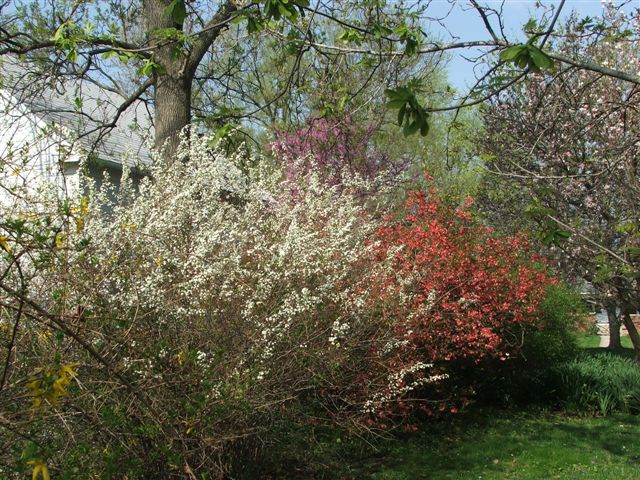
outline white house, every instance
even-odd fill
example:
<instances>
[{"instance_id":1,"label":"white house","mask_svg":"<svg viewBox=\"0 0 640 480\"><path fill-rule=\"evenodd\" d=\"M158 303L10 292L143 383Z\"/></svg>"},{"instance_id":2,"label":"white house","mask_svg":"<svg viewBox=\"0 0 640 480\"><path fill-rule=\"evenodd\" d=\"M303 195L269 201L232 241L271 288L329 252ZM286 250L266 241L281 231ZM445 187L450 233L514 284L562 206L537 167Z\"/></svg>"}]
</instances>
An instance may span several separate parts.
<instances>
[{"instance_id":1,"label":"white house","mask_svg":"<svg viewBox=\"0 0 640 480\"><path fill-rule=\"evenodd\" d=\"M148 145L153 132L150 112L145 102L138 100L117 116L118 110L125 100L122 95L99 87L87 80L81 82L76 79L62 80L60 75L45 82L14 56L0 57L0 162L2 174L0 197L5 196L14 186L30 192L45 184L56 184L61 196L72 195L82 190L79 172L81 167L100 184L106 174L112 182L118 183L124 165L130 166L135 174L152 163ZM113 128L103 128L113 122Z\"/></svg>"}]
</instances>

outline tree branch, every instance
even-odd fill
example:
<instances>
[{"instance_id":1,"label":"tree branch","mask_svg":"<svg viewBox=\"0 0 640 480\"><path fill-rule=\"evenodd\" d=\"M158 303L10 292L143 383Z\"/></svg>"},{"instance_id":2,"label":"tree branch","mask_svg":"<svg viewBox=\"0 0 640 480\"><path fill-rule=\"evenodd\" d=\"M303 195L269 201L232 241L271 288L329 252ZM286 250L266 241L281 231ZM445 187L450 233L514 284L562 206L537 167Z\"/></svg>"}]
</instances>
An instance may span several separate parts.
<instances>
[{"instance_id":1,"label":"tree branch","mask_svg":"<svg viewBox=\"0 0 640 480\"><path fill-rule=\"evenodd\" d=\"M577 60L555 52L546 50L545 53L550 57L561 62L574 66L581 69L591 71L632 83L640 85L640 76L628 73L593 63L589 61Z\"/></svg>"},{"instance_id":2,"label":"tree branch","mask_svg":"<svg viewBox=\"0 0 640 480\"><path fill-rule=\"evenodd\" d=\"M554 221L558 224L572 232L590 244L603 251L621 262L626 265L631 265L631 263L608 248L601 244L600 244L586 236L581 233L574 228L550 214L545 215L550 219Z\"/></svg>"},{"instance_id":3,"label":"tree branch","mask_svg":"<svg viewBox=\"0 0 640 480\"><path fill-rule=\"evenodd\" d=\"M0 393L3 390L7 379L11 363L11 359L16 340L17 334L25 303L21 296L16 312L10 340L7 349L7 354L2 375L0 379ZM26 288L24 276L19 262L15 262L21 282L20 290L23 294Z\"/></svg>"},{"instance_id":4,"label":"tree branch","mask_svg":"<svg viewBox=\"0 0 640 480\"><path fill-rule=\"evenodd\" d=\"M477 11L481 17L485 27L495 42L499 42L500 41L498 37L492 27L489 21L488 17L486 13L475 0L469 0L473 6Z\"/></svg>"},{"instance_id":5,"label":"tree branch","mask_svg":"<svg viewBox=\"0 0 640 480\"><path fill-rule=\"evenodd\" d=\"M227 0L205 26L202 31L197 34L198 38L194 44L189 57L186 69L190 76L192 76L206 53L215 40L233 17L238 8L232 0Z\"/></svg>"},{"instance_id":6,"label":"tree branch","mask_svg":"<svg viewBox=\"0 0 640 480\"><path fill-rule=\"evenodd\" d=\"M109 47L108 50L98 50L94 53L101 53L112 50L124 51L140 55L146 58L150 57L149 48L143 47L119 40L96 37L87 37L82 40L81 44L99 47ZM8 46L4 48L0 48L0 55L7 54L12 54L21 55L40 50L56 48L57 44L51 40L40 41L27 44L15 42L11 42L13 46ZM0 39L0 44L7 41L4 39Z\"/></svg>"},{"instance_id":7,"label":"tree branch","mask_svg":"<svg viewBox=\"0 0 640 480\"><path fill-rule=\"evenodd\" d=\"M134 102L138 100L143 93L150 87L153 86L154 82L152 78L148 78L143 84L138 87L135 92L128 97L116 110L112 119L109 123L102 124L82 134L79 138L86 136L88 136L97 131L101 131L95 143L94 141L93 149L95 149L96 144L100 142L113 128L115 128L120 117ZM94 153L92 151L88 153Z\"/></svg>"}]
</instances>

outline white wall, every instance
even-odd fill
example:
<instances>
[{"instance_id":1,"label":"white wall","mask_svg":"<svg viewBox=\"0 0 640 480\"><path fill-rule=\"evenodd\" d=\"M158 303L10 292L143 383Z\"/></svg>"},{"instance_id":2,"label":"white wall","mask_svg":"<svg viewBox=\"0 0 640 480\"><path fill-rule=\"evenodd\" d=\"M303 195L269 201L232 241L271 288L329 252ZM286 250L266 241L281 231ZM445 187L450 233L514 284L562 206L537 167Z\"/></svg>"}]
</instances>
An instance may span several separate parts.
<instances>
[{"instance_id":1,"label":"white wall","mask_svg":"<svg viewBox=\"0 0 640 480\"><path fill-rule=\"evenodd\" d=\"M73 196L79 193L78 166L81 158L80 154L72 149L70 144L64 140L60 132L53 131L55 127L49 126L36 115L27 111L23 105L19 105L14 98L5 91L0 90L0 200L4 204L15 201L17 197L28 197L36 195L43 189L54 191L59 198Z\"/></svg>"}]
</instances>

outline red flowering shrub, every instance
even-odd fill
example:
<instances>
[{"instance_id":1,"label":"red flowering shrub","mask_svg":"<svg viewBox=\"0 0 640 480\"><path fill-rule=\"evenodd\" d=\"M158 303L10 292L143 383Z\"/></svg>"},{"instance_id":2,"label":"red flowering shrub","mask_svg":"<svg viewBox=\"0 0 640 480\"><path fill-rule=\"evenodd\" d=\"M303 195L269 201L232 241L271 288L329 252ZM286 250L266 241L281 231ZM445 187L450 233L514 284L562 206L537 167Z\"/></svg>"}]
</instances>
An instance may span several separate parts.
<instances>
[{"instance_id":1,"label":"red flowering shrub","mask_svg":"<svg viewBox=\"0 0 640 480\"><path fill-rule=\"evenodd\" d=\"M491 229L476 223L469 212L470 200L464 207L452 209L438 199L435 191L428 196L423 193L412 193L406 205L406 212L402 221L389 221L379 229L374 250L376 261L385 265L373 279L372 302L376 303L382 322L373 354L376 370L362 379L370 389L365 411L382 419L410 413L418 407L430 414L434 407L454 411L456 403L463 401L462 394L443 390L443 381L453 375L455 365L477 363L489 358L508 359L519 347L523 328L536 325L538 309L544 297L546 286L553 281L545 272L539 260L531 255L526 239L522 236L496 237ZM456 382L445 381L448 390ZM429 395L429 403L419 401Z\"/></svg>"}]
</instances>

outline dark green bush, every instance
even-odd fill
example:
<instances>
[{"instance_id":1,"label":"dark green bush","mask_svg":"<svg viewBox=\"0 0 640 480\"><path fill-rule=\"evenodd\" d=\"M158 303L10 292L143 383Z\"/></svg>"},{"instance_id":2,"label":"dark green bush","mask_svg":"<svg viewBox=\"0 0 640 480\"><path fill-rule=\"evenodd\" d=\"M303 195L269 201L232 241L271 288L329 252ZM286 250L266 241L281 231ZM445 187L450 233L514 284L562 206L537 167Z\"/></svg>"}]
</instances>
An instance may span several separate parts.
<instances>
[{"instance_id":1,"label":"dark green bush","mask_svg":"<svg viewBox=\"0 0 640 480\"><path fill-rule=\"evenodd\" d=\"M540 308L540 318L536 328L529 327L525 330L513 332L513 341L522 343L519 356L503 362L493 362L478 368L479 378L483 379L478 389L478 398L481 403L492 405L518 405L541 404L548 405L554 402L559 385L559 380L554 368L574 358L578 351L575 339L576 323L585 312L580 296L573 289L561 284L548 286L544 301Z\"/></svg>"},{"instance_id":2,"label":"dark green bush","mask_svg":"<svg viewBox=\"0 0 640 480\"><path fill-rule=\"evenodd\" d=\"M640 413L640 368L633 360L608 353L598 355L584 354L573 360L560 365L555 370L559 382L558 399L563 407L568 411L606 415L616 412L633 413Z\"/></svg>"},{"instance_id":3,"label":"dark green bush","mask_svg":"<svg viewBox=\"0 0 640 480\"><path fill-rule=\"evenodd\" d=\"M578 351L575 339L575 331L577 322L585 313L583 304L579 294L571 288L561 284L549 286L543 303L541 307L539 328L531 329L524 333L523 342L522 357L526 363L525 368L545 368L575 357Z\"/></svg>"}]
</instances>

